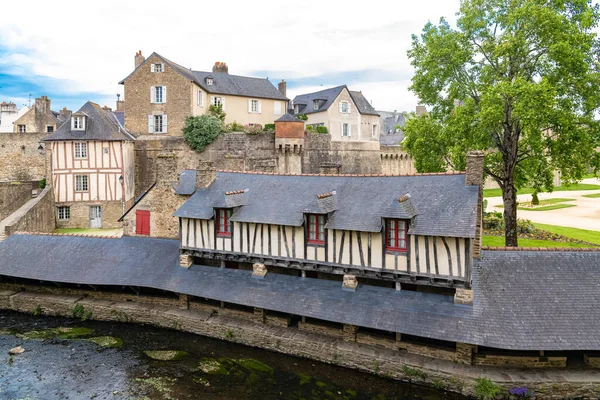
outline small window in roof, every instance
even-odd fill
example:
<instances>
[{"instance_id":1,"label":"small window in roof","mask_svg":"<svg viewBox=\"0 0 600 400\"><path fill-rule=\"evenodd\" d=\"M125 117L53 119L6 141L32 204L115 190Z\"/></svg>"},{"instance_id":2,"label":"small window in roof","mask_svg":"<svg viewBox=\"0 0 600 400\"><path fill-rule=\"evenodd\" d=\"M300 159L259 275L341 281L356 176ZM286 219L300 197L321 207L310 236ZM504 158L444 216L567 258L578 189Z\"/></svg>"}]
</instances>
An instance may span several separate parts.
<instances>
[{"instance_id":1,"label":"small window in roof","mask_svg":"<svg viewBox=\"0 0 600 400\"><path fill-rule=\"evenodd\" d=\"M318 110L319 108L319 100L314 100L313 103L313 108L314 110Z\"/></svg>"},{"instance_id":2,"label":"small window in roof","mask_svg":"<svg viewBox=\"0 0 600 400\"><path fill-rule=\"evenodd\" d=\"M205 83L208 85L213 85L213 77L211 76L209 76L205 78Z\"/></svg>"},{"instance_id":3,"label":"small window in roof","mask_svg":"<svg viewBox=\"0 0 600 400\"><path fill-rule=\"evenodd\" d=\"M84 131L85 129L85 117L83 116L73 116L71 120L71 129L74 131Z\"/></svg>"}]
</instances>

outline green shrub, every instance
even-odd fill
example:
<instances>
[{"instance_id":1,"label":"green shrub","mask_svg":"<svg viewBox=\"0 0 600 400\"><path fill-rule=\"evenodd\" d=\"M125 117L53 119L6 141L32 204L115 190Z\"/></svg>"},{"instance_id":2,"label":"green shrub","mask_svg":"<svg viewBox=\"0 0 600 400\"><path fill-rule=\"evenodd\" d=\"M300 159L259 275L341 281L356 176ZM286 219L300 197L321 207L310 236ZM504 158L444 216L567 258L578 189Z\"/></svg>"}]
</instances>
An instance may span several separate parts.
<instances>
[{"instance_id":1,"label":"green shrub","mask_svg":"<svg viewBox=\"0 0 600 400\"><path fill-rule=\"evenodd\" d=\"M213 116L217 118L222 122L226 121L225 120L226 114L223 110L222 105L210 105L209 110L209 115Z\"/></svg>"},{"instance_id":2,"label":"green shrub","mask_svg":"<svg viewBox=\"0 0 600 400\"><path fill-rule=\"evenodd\" d=\"M417 368L412 368L407 365L403 365L402 370L405 375L410 378L414 378L425 379L427 378L427 374L423 371Z\"/></svg>"},{"instance_id":3,"label":"green shrub","mask_svg":"<svg viewBox=\"0 0 600 400\"><path fill-rule=\"evenodd\" d=\"M46 179L45 177L40 180L39 185L40 189L44 189L46 186Z\"/></svg>"},{"instance_id":4,"label":"green shrub","mask_svg":"<svg viewBox=\"0 0 600 400\"><path fill-rule=\"evenodd\" d=\"M538 191L534 191L532 194L532 200L531 204L535 206L539 205Z\"/></svg>"},{"instance_id":5,"label":"green shrub","mask_svg":"<svg viewBox=\"0 0 600 400\"><path fill-rule=\"evenodd\" d=\"M318 134L319 133L327 134L328 132L327 128L324 126L317 126L316 130Z\"/></svg>"},{"instance_id":6,"label":"green shrub","mask_svg":"<svg viewBox=\"0 0 600 400\"><path fill-rule=\"evenodd\" d=\"M504 219L502 213L498 212L491 212L489 213L485 213L483 219L483 226L485 230L493 230L500 231L504 229Z\"/></svg>"},{"instance_id":7,"label":"green shrub","mask_svg":"<svg viewBox=\"0 0 600 400\"><path fill-rule=\"evenodd\" d=\"M202 151L221 134L222 124L221 120L215 116L211 115L200 115L202 116L188 117L186 120L185 126L183 130L183 137L191 148L197 151Z\"/></svg>"},{"instance_id":8,"label":"green shrub","mask_svg":"<svg viewBox=\"0 0 600 400\"><path fill-rule=\"evenodd\" d=\"M244 130L244 126L234 121L234 122L224 125L221 131L224 132L228 133L231 132L243 132Z\"/></svg>"},{"instance_id":9,"label":"green shrub","mask_svg":"<svg viewBox=\"0 0 600 400\"><path fill-rule=\"evenodd\" d=\"M275 124L265 124L264 129L264 131L274 131L275 129Z\"/></svg>"},{"instance_id":10,"label":"green shrub","mask_svg":"<svg viewBox=\"0 0 600 400\"><path fill-rule=\"evenodd\" d=\"M307 127L306 125L306 130L311 132L314 131L314 127L312 125L308 125Z\"/></svg>"},{"instance_id":11,"label":"green shrub","mask_svg":"<svg viewBox=\"0 0 600 400\"><path fill-rule=\"evenodd\" d=\"M534 225L530 220L518 219L517 222L517 232L520 233L533 233L536 229Z\"/></svg>"},{"instance_id":12,"label":"green shrub","mask_svg":"<svg viewBox=\"0 0 600 400\"><path fill-rule=\"evenodd\" d=\"M251 125L249 124L244 126L244 130L243 131L248 134L258 134L263 132L263 128L262 125L258 124L253 124Z\"/></svg>"},{"instance_id":13,"label":"green shrub","mask_svg":"<svg viewBox=\"0 0 600 400\"><path fill-rule=\"evenodd\" d=\"M500 387L496 385L488 378L476 378L475 392L478 399L492 399L499 395L501 391Z\"/></svg>"},{"instance_id":14,"label":"green shrub","mask_svg":"<svg viewBox=\"0 0 600 400\"><path fill-rule=\"evenodd\" d=\"M308 120L308 118L306 114L301 114L297 116L296 117L301 120L306 121Z\"/></svg>"}]
</instances>

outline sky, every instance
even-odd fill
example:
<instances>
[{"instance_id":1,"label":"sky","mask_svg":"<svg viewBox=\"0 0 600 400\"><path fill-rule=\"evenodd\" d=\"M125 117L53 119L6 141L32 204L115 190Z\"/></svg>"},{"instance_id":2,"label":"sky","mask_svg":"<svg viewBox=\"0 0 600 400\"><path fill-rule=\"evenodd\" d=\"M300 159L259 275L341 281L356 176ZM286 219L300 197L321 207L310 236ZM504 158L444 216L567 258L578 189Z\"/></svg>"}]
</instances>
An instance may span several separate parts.
<instances>
[{"instance_id":1,"label":"sky","mask_svg":"<svg viewBox=\"0 0 600 400\"><path fill-rule=\"evenodd\" d=\"M147 57L154 51L177 63L195 70L210 71L216 61L227 62L230 74L267 77L275 84L283 78L287 81L288 97L345 84L352 90L360 90L377 110L413 111L419 100L408 89L413 72L406 54L411 42L411 34L419 34L428 21L436 23L442 15L453 22L460 0L380 1L270 1L206 1L104 0L100 2L30 0L26 1L3 1L0 23L0 101L12 101L21 106L44 94L51 98L53 111L65 107L76 111L88 100L114 108L117 93L123 94L123 87L117 83L134 70L134 54L139 50ZM15 17L27 15L26 19Z\"/></svg>"}]
</instances>

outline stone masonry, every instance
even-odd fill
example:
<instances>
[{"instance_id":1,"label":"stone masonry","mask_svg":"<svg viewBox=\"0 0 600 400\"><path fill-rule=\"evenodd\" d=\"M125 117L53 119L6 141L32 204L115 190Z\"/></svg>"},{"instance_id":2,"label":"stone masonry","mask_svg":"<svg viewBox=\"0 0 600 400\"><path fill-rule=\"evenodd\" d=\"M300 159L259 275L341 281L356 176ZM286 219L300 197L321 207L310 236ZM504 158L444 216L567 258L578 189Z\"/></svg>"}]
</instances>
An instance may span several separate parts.
<instances>
[{"instance_id":1,"label":"stone masonry","mask_svg":"<svg viewBox=\"0 0 600 400\"><path fill-rule=\"evenodd\" d=\"M5 225L0 225L0 229L4 229L4 233L0 231L0 235L4 234L8 236L16 232L52 232L55 227L55 223L53 211L53 191L51 186L48 186L34 199L27 203L27 206L19 210L20 214L16 215L15 214L1 222Z\"/></svg>"},{"instance_id":2,"label":"stone masonry","mask_svg":"<svg viewBox=\"0 0 600 400\"><path fill-rule=\"evenodd\" d=\"M0 181L38 181L46 176L45 165L45 155L39 153L38 149L40 142L46 135L45 133L0 133Z\"/></svg>"},{"instance_id":3,"label":"stone masonry","mask_svg":"<svg viewBox=\"0 0 600 400\"><path fill-rule=\"evenodd\" d=\"M99 201L85 202L77 201L75 202L55 203L54 213L56 216L56 224L57 228L85 228L89 227L89 220L90 206L101 206L102 218L102 228L120 228L122 224L118 221L123 213L123 205L121 201ZM70 218L66 221L62 221L58 220L57 209L60 206L70 206ZM126 203L125 209L128 208ZM128 202L131 204L132 200Z\"/></svg>"},{"instance_id":4,"label":"stone masonry","mask_svg":"<svg viewBox=\"0 0 600 400\"><path fill-rule=\"evenodd\" d=\"M30 182L0 182L0 221L1 221L22 206L32 198L32 189L37 186Z\"/></svg>"}]
</instances>

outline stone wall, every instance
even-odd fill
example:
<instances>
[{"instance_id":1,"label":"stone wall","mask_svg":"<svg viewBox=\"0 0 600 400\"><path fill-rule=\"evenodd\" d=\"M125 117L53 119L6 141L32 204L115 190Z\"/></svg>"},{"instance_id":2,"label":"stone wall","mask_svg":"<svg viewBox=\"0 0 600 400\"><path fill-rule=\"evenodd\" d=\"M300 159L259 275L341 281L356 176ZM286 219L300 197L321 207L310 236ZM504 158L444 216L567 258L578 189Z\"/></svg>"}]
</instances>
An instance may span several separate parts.
<instances>
[{"instance_id":1,"label":"stone wall","mask_svg":"<svg viewBox=\"0 0 600 400\"><path fill-rule=\"evenodd\" d=\"M38 153L39 142L48 134L44 133L0 133L0 181L40 181L45 175L45 156Z\"/></svg>"},{"instance_id":2,"label":"stone wall","mask_svg":"<svg viewBox=\"0 0 600 400\"><path fill-rule=\"evenodd\" d=\"M412 158L407 152L398 146L381 146L380 155L381 157L382 173L387 174L400 175L409 174L413 174L417 172Z\"/></svg>"},{"instance_id":3,"label":"stone wall","mask_svg":"<svg viewBox=\"0 0 600 400\"><path fill-rule=\"evenodd\" d=\"M19 208L32 198L32 190L35 185L31 182L0 182L0 222Z\"/></svg>"},{"instance_id":4,"label":"stone wall","mask_svg":"<svg viewBox=\"0 0 600 400\"><path fill-rule=\"evenodd\" d=\"M29 204L27 208L23 210L23 214L18 216L14 221L10 221L5 227L4 235L8 236L16 232L52 232L55 227L53 193L51 186L47 186L38 196L34 201Z\"/></svg>"},{"instance_id":5,"label":"stone wall","mask_svg":"<svg viewBox=\"0 0 600 400\"><path fill-rule=\"evenodd\" d=\"M495 355L488 354L476 354L473 360L473 364L477 365L498 366L511 366L537 368L560 367L566 367L567 359L566 357L548 357L538 356L540 357L533 356L529 357L525 356Z\"/></svg>"},{"instance_id":6,"label":"stone wall","mask_svg":"<svg viewBox=\"0 0 600 400\"><path fill-rule=\"evenodd\" d=\"M121 223L117 221L122 216L123 206L121 201L105 201L101 202L96 201L92 202L78 202L56 203L56 207L63 206L70 206L70 216L69 220L65 221L56 220L56 228L89 228L89 206L101 206L102 216L102 228L121 228ZM127 202L131 206L133 199ZM126 204L125 211L128 208Z\"/></svg>"},{"instance_id":7,"label":"stone wall","mask_svg":"<svg viewBox=\"0 0 600 400\"><path fill-rule=\"evenodd\" d=\"M427 362L425 357L413 356L407 357L400 352L369 345L346 341L296 329L269 325L254 321L228 317L203 311L182 309L176 306L110 300L74 295L27 292L0 288L0 308L30 313L39 308L42 314L72 317L74 306L79 305L95 320L141 323L193 333L296 356L355 369L396 379L443 388L448 391L475 396L475 379L481 376L501 380L495 382L505 392L514 387L525 386L534 391L537 399L586 397L596 399L598 382L594 380L583 382L554 381L542 375L534 381L515 381L511 377L519 376L518 370L514 370L507 380L502 380L505 370L494 370L494 366L481 369L476 367L456 364L450 361Z\"/></svg>"}]
</instances>

